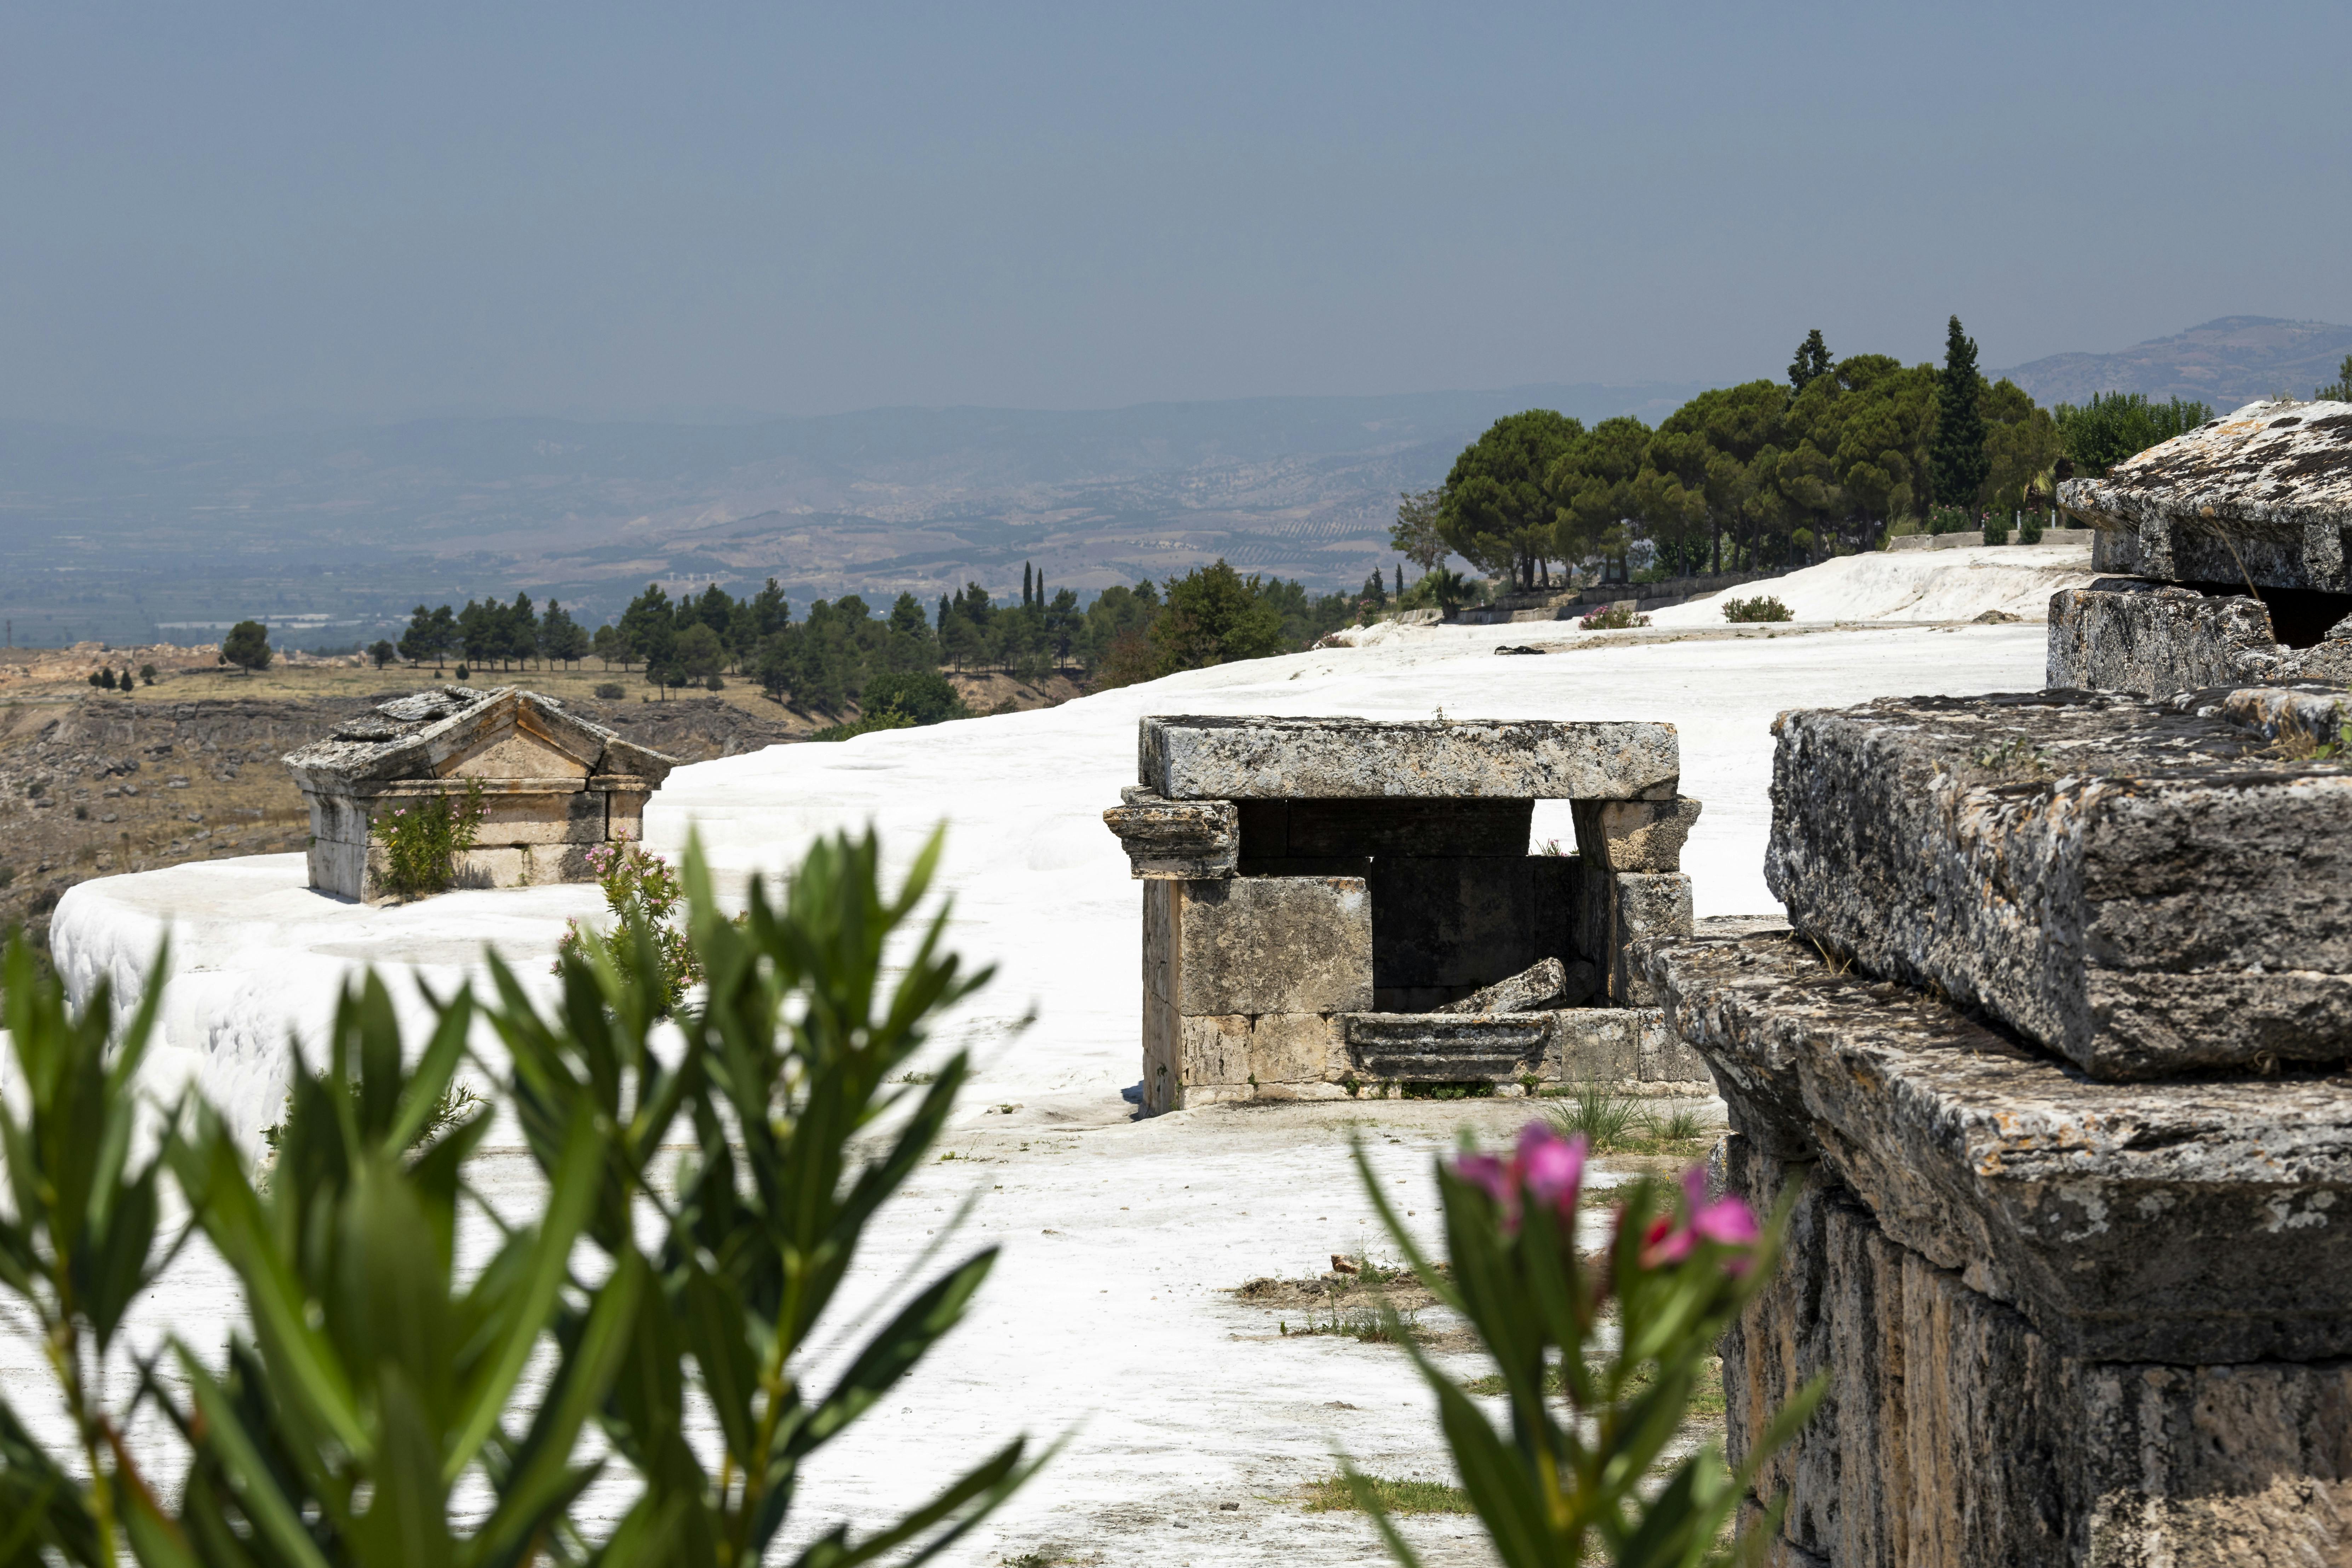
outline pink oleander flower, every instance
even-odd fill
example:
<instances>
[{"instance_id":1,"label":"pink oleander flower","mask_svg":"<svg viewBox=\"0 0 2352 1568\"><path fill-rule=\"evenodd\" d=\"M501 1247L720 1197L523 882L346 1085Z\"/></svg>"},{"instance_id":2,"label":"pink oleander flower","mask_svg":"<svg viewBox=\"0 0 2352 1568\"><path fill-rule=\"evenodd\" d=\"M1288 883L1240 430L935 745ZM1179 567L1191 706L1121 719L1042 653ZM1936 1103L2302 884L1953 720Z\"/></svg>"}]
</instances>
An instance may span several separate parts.
<instances>
[{"instance_id":1,"label":"pink oleander flower","mask_svg":"<svg viewBox=\"0 0 2352 1568\"><path fill-rule=\"evenodd\" d=\"M1672 1216L1662 1216L1653 1222L1644 1237L1640 1263L1645 1268L1665 1267L1685 1259L1700 1241L1733 1247L1752 1247L1760 1237L1760 1228L1749 1206L1738 1196L1729 1194L1711 1202L1705 1200L1706 1174L1702 1167L1694 1167L1685 1173L1685 1215L1679 1226ZM1748 1258L1735 1258L1727 1261L1727 1268L1735 1274L1746 1271Z\"/></svg>"},{"instance_id":2,"label":"pink oleander flower","mask_svg":"<svg viewBox=\"0 0 2352 1568\"><path fill-rule=\"evenodd\" d=\"M1524 1205L1550 1208L1565 1222L1572 1223L1588 1146L1583 1135L1565 1140L1548 1125L1531 1121L1521 1131L1515 1152L1507 1159L1494 1154L1466 1154L1455 1159L1454 1169L1460 1178L1482 1188L1502 1209L1506 1230L1516 1230Z\"/></svg>"}]
</instances>

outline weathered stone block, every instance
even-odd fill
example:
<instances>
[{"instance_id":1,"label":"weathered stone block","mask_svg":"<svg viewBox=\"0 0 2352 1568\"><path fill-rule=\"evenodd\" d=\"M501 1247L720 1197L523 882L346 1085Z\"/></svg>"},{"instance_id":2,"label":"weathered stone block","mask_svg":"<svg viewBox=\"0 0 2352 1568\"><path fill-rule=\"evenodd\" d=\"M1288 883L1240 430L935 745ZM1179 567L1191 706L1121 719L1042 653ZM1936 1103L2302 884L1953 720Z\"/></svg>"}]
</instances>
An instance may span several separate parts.
<instances>
[{"instance_id":1,"label":"weathered stone block","mask_svg":"<svg viewBox=\"0 0 2352 1568\"><path fill-rule=\"evenodd\" d=\"M1345 1063L1335 1062L1335 1038L1339 1029L1336 1016L1311 1014L1267 1014L1253 1019L1249 1049L1249 1078L1259 1087L1316 1083L1339 1076Z\"/></svg>"},{"instance_id":2,"label":"weathered stone block","mask_svg":"<svg viewBox=\"0 0 2352 1568\"><path fill-rule=\"evenodd\" d=\"M1977 699L1890 700L1844 710L1790 712L1779 720L1767 880L1795 926L1876 975L1943 988L2105 1079L2140 1078L2200 1067L2352 1057L2352 769L2341 761L2298 760L2256 726L2263 706L2213 693L2157 705L2125 697L2056 691Z\"/></svg>"},{"instance_id":3,"label":"weathered stone block","mask_svg":"<svg viewBox=\"0 0 2352 1568\"><path fill-rule=\"evenodd\" d=\"M1763 1161L1736 1135L1724 1149L1727 1184L1762 1207L1797 1187L1780 1266L1725 1339L1727 1450L1740 1459L1772 1413L1816 1374L1830 1380L1817 1415L1759 1474L1759 1496L1789 1492L1782 1530L1790 1547L1839 1568L1972 1568L1979 1563L2202 1564L2336 1563L2352 1552L2352 1365L2342 1362L2185 1365L2086 1361L2063 1355L2023 1317L1885 1237L1868 1210L1817 1166Z\"/></svg>"},{"instance_id":4,"label":"weathered stone block","mask_svg":"<svg viewBox=\"0 0 2352 1568\"><path fill-rule=\"evenodd\" d=\"M1612 897L1610 941L1612 967L1611 999L1619 1007L1653 1007L1658 1000L1637 965L1628 961L1628 949L1633 943L1662 937L1692 934L1695 919L1691 880L1685 874L1621 874L1611 879Z\"/></svg>"},{"instance_id":5,"label":"weathered stone block","mask_svg":"<svg viewBox=\"0 0 2352 1568\"><path fill-rule=\"evenodd\" d=\"M1162 914L1173 934L1166 973L1169 997L1184 1016L1327 1013L1368 1009L1371 1005L1373 932L1370 902L1361 879L1285 878L1167 882L1147 889L1148 900L1163 885L1169 903Z\"/></svg>"},{"instance_id":6,"label":"weathered stone block","mask_svg":"<svg viewBox=\"0 0 2352 1568\"><path fill-rule=\"evenodd\" d=\"M1343 1016L1341 1025L1351 1065L1360 1076L1376 1080L1454 1082L1475 1080L1508 1080L1537 1072L1552 1046L1555 1013L1461 1015L1354 1013Z\"/></svg>"},{"instance_id":7,"label":"weathered stone block","mask_svg":"<svg viewBox=\"0 0 2352 1568\"><path fill-rule=\"evenodd\" d=\"M1171 1001L1146 987L1142 999L1142 1111L1147 1117L1182 1108L1182 1093L1181 1042L1181 1018Z\"/></svg>"},{"instance_id":8,"label":"weathered stone block","mask_svg":"<svg viewBox=\"0 0 2352 1568\"><path fill-rule=\"evenodd\" d=\"M1579 854L1584 864L1614 872L1670 873L1679 870L1679 854L1702 809L1700 802L1684 796L1665 801L1578 801L1571 807Z\"/></svg>"},{"instance_id":9,"label":"weathered stone block","mask_svg":"<svg viewBox=\"0 0 2352 1568\"><path fill-rule=\"evenodd\" d=\"M2173 582L2229 582L2247 578L2259 586L2352 592L2347 574L2346 531L2352 526L2352 404L2279 401L2253 404L2126 460L2102 479L2072 479L2059 485L2058 502L2073 515L2115 538L2116 547L2100 552L2119 570Z\"/></svg>"},{"instance_id":10,"label":"weathered stone block","mask_svg":"<svg viewBox=\"0 0 2352 1568\"><path fill-rule=\"evenodd\" d=\"M1556 1082L1622 1083L1640 1079L1643 1038L1640 1013L1632 1009L1592 1007L1567 1009L1558 1012L1553 1047L1545 1058L1542 1077Z\"/></svg>"},{"instance_id":11,"label":"weathered stone block","mask_svg":"<svg viewBox=\"0 0 2352 1568\"><path fill-rule=\"evenodd\" d=\"M1232 876L1235 868L1239 848L1238 820L1234 804L1223 801L1169 802L1137 791L1126 805L1105 811L1104 820L1130 858L1131 875L1137 879L1213 879Z\"/></svg>"},{"instance_id":12,"label":"weathered stone block","mask_svg":"<svg viewBox=\"0 0 2352 1568\"><path fill-rule=\"evenodd\" d=\"M2268 614L2259 600L2245 595L2220 596L2126 578L2103 578L2088 588L2059 591L2052 599L2048 630L2047 686L2164 697L2177 691L2265 679L2277 671L2282 653Z\"/></svg>"},{"instance_id":13,"label":"weathered stone block","mask_svg":"<svg viewBox=\"0 0 2352 1568\"><path fill-rule=\"evenodd\" d=\"M2088 1081L1926 994L1832 968L1801 938L1657 942L1640 955L1665 998L1670 1024L1711 1066L1738 1131L1757 1135L1764 1154L1817 1158L1866 1205L1888 1237L2021 1314L2062 1352L2084 1358L2201 1363L2352 1355L2352 1085L2319 1077L2213 1078L2116 1086Z\"/></svg>"},{"instance_id":14,"label":"weathered stone block","mask_svg":"<svg viewBox=\"0 0 2352 1568\"><path fill-rule=\"evenodd\" d=\"M1169 799L1452 798L1456 799L1669 798L1679 773L1678 744L1673 725L1637 722L1465 721L1390 722L1348 718L1151 716L1140 721L1139 784Z\"/></svg>"},{"instance_id":15,"label":"weathered stone block","mask_svg":"<svg viewBox=\"0 0 2352 1568\"><path fill-rule=\"evenodd\" d=\"M1203 1016L1181 1016L1178 1026L1178 1069L1181 1081L1187 1089L1202 1086L1247 1086L1251 1076L1251 1018L1237 1014Z\"/></svg>"},{"instance_id":16,"label":"weathered stone block","mask_svg":"<svg viewBox=\"0 0 2352 1568\"><path fill-rule=\"evenodd\" d=\"M1558 958L1545 958L1527 970L1432 1011L1451 1014L1466 1014L1533 1011L1549 1007L1559 998L1569 984L1565 967Z\"/></svg>"},{"instance_id":17,"label":"weathered stone block","mask_svg":"<svg viewBox=\"0 0 2352 1568\"><path fill-rule=\"evenodd\" d=\"M1639 1076L1642 1082L1706 1086L1711 1093L1710 1074L1705 1059L1677 1035L1666 1021L1663 1008L1652 1007L1622 1009L1638 1019Z\"/></svg>"}]
</instances>

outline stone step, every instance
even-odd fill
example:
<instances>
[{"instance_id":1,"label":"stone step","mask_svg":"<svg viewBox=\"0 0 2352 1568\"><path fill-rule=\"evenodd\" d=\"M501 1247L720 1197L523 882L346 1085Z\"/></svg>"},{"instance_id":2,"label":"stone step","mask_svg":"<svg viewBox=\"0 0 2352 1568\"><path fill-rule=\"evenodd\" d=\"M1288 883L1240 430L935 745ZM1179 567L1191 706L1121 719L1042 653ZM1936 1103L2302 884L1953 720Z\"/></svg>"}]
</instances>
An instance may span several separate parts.
<instances>
[{"instance_id":1,"label":"stone step","mask_svg":"<svg viewBox=\"0 0 2352 1568\"><path fill-rule=\"evenodd\" d=\"M2194 1364L2352 1356L2352 1079L2310 1073L2118 1085L2095 1082L1922 992L1867 978L1829 962L1802 937L1657 941L1639 956L1664 997L1668 1027L1711 1067L1735 1128L1769 1159L1821 1162L1862 1200L1891 1238L2017 1310L2064 1353L2098 1359Z\"/></svg>"}]
</instances>

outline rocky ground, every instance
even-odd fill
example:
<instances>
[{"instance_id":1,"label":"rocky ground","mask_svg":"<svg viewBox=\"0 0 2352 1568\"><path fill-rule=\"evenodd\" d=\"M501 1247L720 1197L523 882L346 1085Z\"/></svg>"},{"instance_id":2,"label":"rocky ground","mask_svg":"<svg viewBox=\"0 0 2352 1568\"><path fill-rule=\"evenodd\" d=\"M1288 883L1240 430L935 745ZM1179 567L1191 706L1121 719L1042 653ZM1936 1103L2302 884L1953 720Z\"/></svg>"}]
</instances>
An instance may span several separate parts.
<instances>
[{"instance_id":1,"label":"rocky ground","mask_svg":"<svg viewBox=\"0 0 2352 1568\"><path fill-rule=\"evenodd\" d=\"M220 668L212 647L107 648L89 643L68 649L11 649L0 656L0 932L20 924L37 948L47 943L47 914L67 889L87 879L194 860L304 849L310 830L305 807L279 757L376 702L433 682L433 672L397 666L380 671L351 659L291 658L255 676ZM475 685L518 684L555 696L583 716L690 763L803 739L838 718L798 711L739 681L714 694L656 698L638 675L583 668L478 672ZM1079 691L1066 677L1031 686L1001 675L950 677L975 711L1014 711L1055 705ZM155 665L156 680L124 696L89 686L92 671ZM621 698L599 697L598 687L619 688Z\"/></svg>"}]
</instances>

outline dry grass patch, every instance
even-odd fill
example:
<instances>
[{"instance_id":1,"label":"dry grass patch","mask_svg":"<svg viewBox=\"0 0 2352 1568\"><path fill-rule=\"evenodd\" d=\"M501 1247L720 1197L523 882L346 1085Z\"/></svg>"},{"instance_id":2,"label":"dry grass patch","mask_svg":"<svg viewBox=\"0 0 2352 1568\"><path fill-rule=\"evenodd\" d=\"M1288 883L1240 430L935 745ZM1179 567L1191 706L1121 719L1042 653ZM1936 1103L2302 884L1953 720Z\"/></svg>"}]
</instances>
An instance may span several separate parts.
<instances>
[{"instance_id":1,"label":"dry grass patch","mask_svg":"<svg viewBox=\"0 0 2352 1568\"><path fill-rule=\"evenodd\" d=\"M1465 1489L1442 1482L1423 1479L1364 1477L1384 1510L1396 1515L1428 1514L1468 1515L1474 1512ZM1335 1475L1307 1487L1306 1512L1360 1511L1355 1494L1345 1477Z\"/></svg>"}]
</instances>

